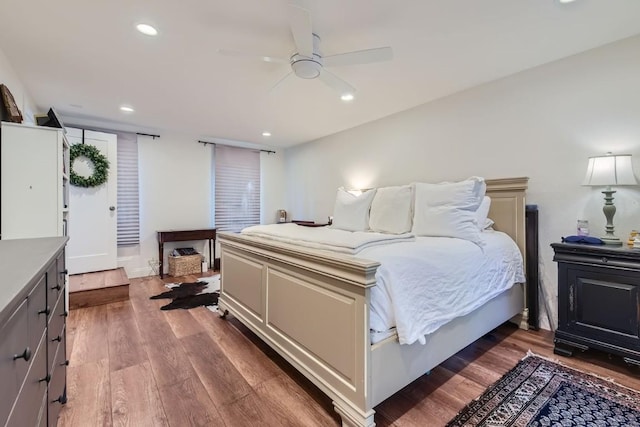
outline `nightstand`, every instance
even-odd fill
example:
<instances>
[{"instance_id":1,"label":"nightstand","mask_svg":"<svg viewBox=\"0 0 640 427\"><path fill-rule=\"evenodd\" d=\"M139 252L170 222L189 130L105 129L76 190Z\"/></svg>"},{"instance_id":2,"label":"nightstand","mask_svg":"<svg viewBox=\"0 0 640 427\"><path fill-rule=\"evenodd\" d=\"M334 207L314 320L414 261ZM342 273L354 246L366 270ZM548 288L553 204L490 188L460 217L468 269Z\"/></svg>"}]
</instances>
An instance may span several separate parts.
<instances>
[{"instance_id":1,"label":"nightstand","mask_svg":"<svg viewBox=\"0 0 640 427\"><path fill-rule=\"evenodd\" d=\"M566 356L572 356L575 349L584 350L591 348L599 349L611 354L622 356L627 363L640 365L640 342L639 295L638 290L640 286L640 249L632 249L625 247L597 246L557 243L551 245L555 252L554 261L558 262L558 328L555 334L555 342L554 353Z\"/></svg>"}]
</instances>

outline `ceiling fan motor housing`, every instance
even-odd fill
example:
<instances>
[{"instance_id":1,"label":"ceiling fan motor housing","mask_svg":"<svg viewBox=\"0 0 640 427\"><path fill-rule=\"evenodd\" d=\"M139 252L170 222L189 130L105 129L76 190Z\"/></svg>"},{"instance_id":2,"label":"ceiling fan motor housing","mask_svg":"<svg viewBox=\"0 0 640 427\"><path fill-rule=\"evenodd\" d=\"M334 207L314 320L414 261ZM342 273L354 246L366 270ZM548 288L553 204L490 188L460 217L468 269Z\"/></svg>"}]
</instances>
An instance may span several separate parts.
<instances>
[{"instance_id":1,"label":"ceiling fan motor housing","mask_svg":"<svg viewBox=\"0 0 640 427\"><path fill-rule=\"evenodd\" d=\"M322 68L321 57L314 53L312 58L308 58L295 53L291 59L291 65L292 69L296 76L305 79L312 79L316 78L320 75Z\"/></svg>"}]
</instances>

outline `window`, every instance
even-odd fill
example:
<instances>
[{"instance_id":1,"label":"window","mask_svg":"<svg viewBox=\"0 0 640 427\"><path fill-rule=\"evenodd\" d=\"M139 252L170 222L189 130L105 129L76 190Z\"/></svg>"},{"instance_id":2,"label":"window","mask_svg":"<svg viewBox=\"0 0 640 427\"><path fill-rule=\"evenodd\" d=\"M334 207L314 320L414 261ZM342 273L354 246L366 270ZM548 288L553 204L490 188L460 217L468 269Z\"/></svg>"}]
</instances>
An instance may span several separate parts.
<instances>
[{"instance_id":1,"label":"window","mask_svg":"<svg viewBox=\"0 0 640 427\"><path fill-rule=\"evenodd\" d=\"M118 246L126 246L139 244L139 189L138 166L138 149L137 136L134 134L122 133L118 133L117 144L117 203L118 207L117 214L117 242Z\"/></svg>"},{"instance_id":2,"label":"window","mask_svg":"<svg viewBox=\"0 0 640 427\"><path fill-rule=\"evenodd\" d=\"M248 226L260 224L260 153L255 150L232 147L220 145L214 145L214 158L214 214L215 227L219 231L227 231L238 232Z\"/></svg>"}]
</instances>

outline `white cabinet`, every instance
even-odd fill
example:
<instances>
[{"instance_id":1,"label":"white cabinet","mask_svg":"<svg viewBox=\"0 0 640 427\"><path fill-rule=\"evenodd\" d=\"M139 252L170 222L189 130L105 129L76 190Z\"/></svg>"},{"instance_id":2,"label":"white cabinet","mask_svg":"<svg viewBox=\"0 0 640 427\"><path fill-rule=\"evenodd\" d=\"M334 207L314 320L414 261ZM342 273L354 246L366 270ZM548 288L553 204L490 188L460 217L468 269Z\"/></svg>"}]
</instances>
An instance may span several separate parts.
<instances>
[{"instance_id":1,"label":"white cabinet","mask_svg":"<svg viewBox=\"0 0 640 427\"><path fill-rule=\"evenodd\" d=\"M7 239L62 236L67 234L69 189L69 145L62 129L4 122L0 123L0 239Z\"/></svg>"}]
</instances>

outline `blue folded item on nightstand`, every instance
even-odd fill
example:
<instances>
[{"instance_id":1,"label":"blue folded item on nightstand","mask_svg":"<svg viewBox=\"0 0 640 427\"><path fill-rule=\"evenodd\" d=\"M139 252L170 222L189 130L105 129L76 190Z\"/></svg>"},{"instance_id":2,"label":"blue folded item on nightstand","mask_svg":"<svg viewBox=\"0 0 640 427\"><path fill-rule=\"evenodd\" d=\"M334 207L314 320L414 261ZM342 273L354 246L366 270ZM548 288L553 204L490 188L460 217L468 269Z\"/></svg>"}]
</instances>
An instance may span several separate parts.
<instances>
[{"instance_id":1,"label":"blue folded item on nightstand","mask_svg":"<svg viewBox=\"0 0 640 427\"><path fill-rule=\"evenodd\" d=\"M594 245L601 245L605 243L602 240L598 238L590 236L585 236L571 235L573 236L562 237L562 243L576 243Z\"/></svg>"}]
</instances>

